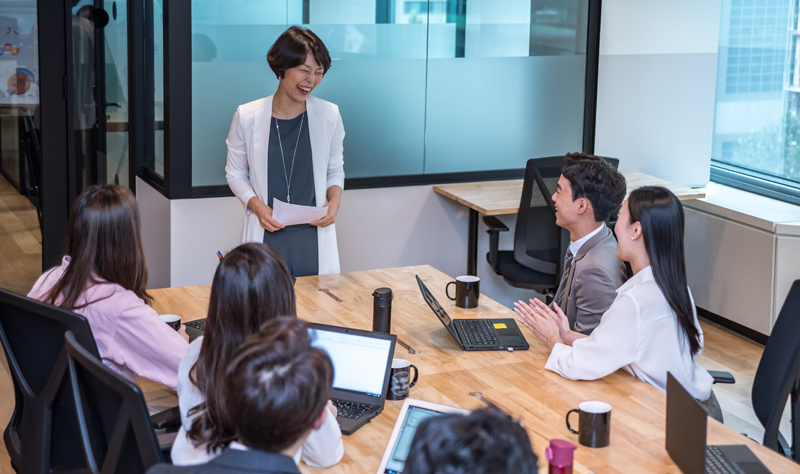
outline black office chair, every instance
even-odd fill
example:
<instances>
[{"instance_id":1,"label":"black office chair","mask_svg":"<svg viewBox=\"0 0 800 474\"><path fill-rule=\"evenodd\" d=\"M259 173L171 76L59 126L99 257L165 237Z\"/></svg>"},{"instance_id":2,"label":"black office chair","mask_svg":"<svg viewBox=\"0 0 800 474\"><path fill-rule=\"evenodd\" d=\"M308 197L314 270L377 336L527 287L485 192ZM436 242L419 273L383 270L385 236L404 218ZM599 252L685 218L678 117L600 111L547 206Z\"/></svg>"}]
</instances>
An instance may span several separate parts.
<instances>
[{"instance_id":1,"label":"black office chair","mask_svg":"<svg viewBox=\"0 0 800 474\"><path fill-rule=\"evenodd\" d=\"M490 238L490 249L487 255L487 260L491 268L511 286L533 290L546 296L549 303L558 287L563 270L564 257L570 242L568 232L556 225L555 208L551 198L556 189L564 161L564 156L529 159L526 167L519 210L516 223L513 251L499 251L499 234L510 229L494 216L484 216L483 221L487 225ZM612 158L603 158L616 169L620 160Z\"/></svg>"},{"instance_id":2,"label":"black office chair","mask_svg":"<svg viewBox=\"0 0 800 474\"><path fill-rule=\"evenodd\" d=\"M98 358L80 344L72 332L66 332L65 338L68 357L70 393L79 402L75 404L81 443L89 473L143 474L152 466L163 461L161 449L151 424L146 403L139 387L105 366Z\"/></svg>"},{"instance_id":3,"label":"black office chair","mask_svg":"<svg viewBox=\"0 0 800 474\"><path fill-rule=\"evenodd\" d=\"M795 280L782 307L766 345L754 379L751 399L755 413L765 430L763 445L781 453L795 460L800 460L798 445L800 438L800 376L800 280ZM792 441L790 445L779 432L780 420L790 394L791 399Z\"/></svg>"},{"instance_id":4,"label":"black office chair","mask_svg":"<svg viewBox=\"0 0 800 474\"><path fill-rule=\"evenodd\" d=\"M67 389L67 354L64 348L64 332L71 330L75 338L97 355L96 345L87 320L79 315L0 288L0 337L13 380L16 402L15 409L3 436L14 469L23 474L48 474L54 470L78 470L86 467L81 451L79 433L75 424L74 403L71 392Z\"/></svg>"}]
</instances>

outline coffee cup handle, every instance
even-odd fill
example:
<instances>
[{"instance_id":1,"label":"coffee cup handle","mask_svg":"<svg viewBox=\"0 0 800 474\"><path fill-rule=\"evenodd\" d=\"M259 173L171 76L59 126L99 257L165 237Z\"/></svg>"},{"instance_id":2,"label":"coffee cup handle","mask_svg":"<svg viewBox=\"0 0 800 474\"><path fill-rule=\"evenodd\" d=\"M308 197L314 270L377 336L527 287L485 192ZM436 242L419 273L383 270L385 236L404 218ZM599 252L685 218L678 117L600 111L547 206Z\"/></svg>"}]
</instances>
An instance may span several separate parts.
<instances>
[{"instance_id":1,"label":"coffee cup handle","mask_svg":"<svg viewBox=\"0 0 800 474\"><path fill-rule=\"evenodd\" d=\"M449 295L449 288L451 284L456 284L456 281L450 281L446 286L446 294L447 298L453 301L455 301L456 298Z\"/></svg>"},{"instance_id":2,"label":"coffee cup handle","mask_svg":"<svg viewBox=\"0 0 800 474\"><path fill-rule=\"evenodd\" d=\"M579 409L572 409L567 413L566 418L566 424L569 431L574 434L579 434L579 431L572 428L569 421L569 415L574 412L579 413Z\"/></svg>"},{"instance_id":3,"label":"coffee cup handle","mask_svg":"<svg viewBox=\"0 0 800 474\"><path fill-rule=\"evenodd\" d=\"M414 374L413 381L409 384L409 388L413 387L416 385L418 378L419 372L417 367L413 365L409 365L411 366L409 367L414 369Z\"/></svg>"}]
</instances>

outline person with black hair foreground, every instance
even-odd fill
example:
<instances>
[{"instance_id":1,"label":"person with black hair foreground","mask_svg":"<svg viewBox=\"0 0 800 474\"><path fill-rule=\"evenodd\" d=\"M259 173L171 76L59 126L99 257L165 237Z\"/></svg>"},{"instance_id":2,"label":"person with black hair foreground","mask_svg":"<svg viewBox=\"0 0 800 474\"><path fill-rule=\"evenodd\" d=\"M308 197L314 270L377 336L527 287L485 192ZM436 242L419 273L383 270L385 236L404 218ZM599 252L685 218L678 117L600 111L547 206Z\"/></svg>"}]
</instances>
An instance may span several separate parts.
<instances>
[{"instance_id":1,"label":"person with black hair foreground","mask_svg":"<svg viewBox=\"0 0 800 474\"><path fill-rule=\"evenodd\" d=\"M293 457L309 434L323 424L327 416L327 405L332 387L333 375L332 362L324 350L312 347L307 322L293 318L279 318L267 321L259 333L249 336L234 353L225 373L220 414L234 431L235 439L221 454L205 464L189 466L156 465L149 470L149 474L262 473L300 473Z\"/></svg>"},{"instance_id":2,"label":"person with black hair foreground","mask_svg":"<svg viewBox=\"0 0 800 474\"><path fill-rule=\"evenodd\" d=\"M477 410L468 415L450 414L431 417L425 420L419 425L410 447L403 474L443 474L447 473L492 474L525 474L538 472L537 457L533 451L530 440L525 429L506 414L497 410Z\"/></svg>"},{"instance_id":3,"label":"person with black hair foreground","mask_svg":"<svg viewBox=\"0 0 800 474\"><path fill-rule=\"evenodd\" d=\"M622 369L665 392L668 371L698 400L704 404L709 415L722 422L722 414L712 390L713 377L696 362L703 349L703 334L697 318L695 306L687 282L684 249L684 215L681 203L673 193L662 187L642 187L632 192L621 208L615 230L619 240L618 257L631 264L634 274L618 291L618 296L602 317L599 325L589 337L570 331L563 311L558 307L551 309L538 300L531 305L517 305L515 309L521 321L552 350L544 367L572 380L595 380ZM571 339L572 345L564 342Z\"/></svg>"},{"instance_id":4,"label":"person with black hair foreground","mask_svg":"<svg viewBox=\"0 0 800 474\"><path fill-rule=\"evenodd\" d=\"M247 243L239 246L228 253L219 263L212 284L204 335L192 342L179 366L177 385L182 424L171 450L171 461L177 465L201 464L216 456L236 438L235 430L224 418L224 387L227 376L225 370L233 358L233 353L247 338L263 329L271 321L281 317L296 317L296 300L292 279L281 257L264 243ZM337 422L337 409L330 403L323 424L314 429L294 456L297 463L302 459L311 467L329 467L339 462L344 454L341 431Z\"/></svg>"},{"instance_id":5,"label":"person with black hair foreground","mask_svg":"<svg viewBox=\"0 0 800 474\"><path fill-rule=\"evenodd\" d=\"M344 184L343 157L344 128L338 106L310 95L331 67L331 58L323 42L310 30L293 25L279 37L269 50L267 58L270 67L280 81L274 95L239 106L233 117L227 141L226 178L230 188L243 204L245 215L241 243L262 242L273 248L285 261L293 277L340 272L335 223ZM322 219L306 224L286 226L273 218L274 199L292 204L325 208L327 213Z\"/></svg>"},{"instance_id":6,"label":"person with black hair foreground","mask_svg":"<svg viewBox=\"0 0 800 474\"><path fill-rule=\"evenodd\" d=\"M581 153L571 153L566 155L556 191L552 197L556 210L556 224L569 232L571 242L566 253L562 278L553 300L553 307L557 306L566 314L570 330L578 334L589 335L597 326L603 313L610 307L616 296L616 289L625 282L627 275L624 263L617 258L617 243L613 233L604 223L621 205L626 193L625 177L602 158ZM564 334L565 342L571 343L571 333Z\"/></svg>"}]
</instances>

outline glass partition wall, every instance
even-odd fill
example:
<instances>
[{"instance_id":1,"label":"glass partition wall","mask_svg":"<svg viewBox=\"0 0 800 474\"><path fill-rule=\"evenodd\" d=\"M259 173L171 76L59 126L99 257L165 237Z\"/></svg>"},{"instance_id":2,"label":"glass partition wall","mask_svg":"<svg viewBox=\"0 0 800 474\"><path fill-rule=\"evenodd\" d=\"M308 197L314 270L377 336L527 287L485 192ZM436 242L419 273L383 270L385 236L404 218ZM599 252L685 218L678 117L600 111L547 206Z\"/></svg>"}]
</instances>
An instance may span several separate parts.
<instances>
[{"instance_id":1,"label":"glass partition wall","mask_svg":"<svg viewBox=\"0 0 800 474\"><path fill-rule=\"evenodd\" d=\"M183 104L179 116L190 118L190 124L178 123L175 111L164 111L164 126L170 142L164 149L166 166L150 170L165 178L165 194L172 198L231 194L225 181L226 139L236 106L273 94L279 82L265 61L268 48L289 25L301 25L314 31L330 50L333 65L313 94L338 105L344 122L346 188L521 176L527 159L582 150L592 152L593 138L599 2L588 0L240 0L192 0L167 7L163 33L154 25L155 49L156 103ZM158 99L159 41L162 37L166 56L188 66L185 71L172 59L164 78L164 94Z\"/></svg>"}]
</instances>

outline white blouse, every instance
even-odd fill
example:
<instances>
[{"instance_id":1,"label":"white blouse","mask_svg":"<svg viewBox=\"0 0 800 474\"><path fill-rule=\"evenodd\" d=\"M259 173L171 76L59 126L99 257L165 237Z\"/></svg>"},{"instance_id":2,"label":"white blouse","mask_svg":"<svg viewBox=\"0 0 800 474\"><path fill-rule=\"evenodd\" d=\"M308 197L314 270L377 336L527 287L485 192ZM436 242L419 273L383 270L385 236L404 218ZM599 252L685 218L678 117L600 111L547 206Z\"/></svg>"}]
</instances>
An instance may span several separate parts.
<instances>
[{"instance_id":1,"label":"white blouse","mask_svg":"<svg viewBox=\"0 0 800 474\"><path fill-rule=\"evenodd\" d=\"M178 374L177 389L182 425L171 450L171 458L174 465L192 465L205 463L219 455L221 451L213 453L208 453L204 446L195 447L187 434L194 418L188 415L188 411L205 401L205 395L189 380L189 373L197 361L201 347L203 338L201 336L192 342L180 364ZM329 467L335 465L342 459L344 452L341 430L335 417L326 409L326 418L322 426L317 430L312 430L294 457L295 462L299 464L301 457L306 464L313 467Z\"/></svg>"},{"instance_id":2,"label":"white blouse","mask_svg":"<svg viewBox=\"0 0 800 474\"><path fill-rule=\"evenodd\" d=\"M698 400L705 401L710 397L713 380L712 376L696 362L703 350L703 334L695 312L694 321L700 335L700 350L692 357L688 340L679 325L676 315L656 283L650 265L630 279L617 290L617 297L611 306L603 315L600 323L588 338L577 339L571 346L560 343L555 345L544 367L572 380L595 380L610 374L621 368L665 393L668 370Z\"/></svg>"}]
</instances>

